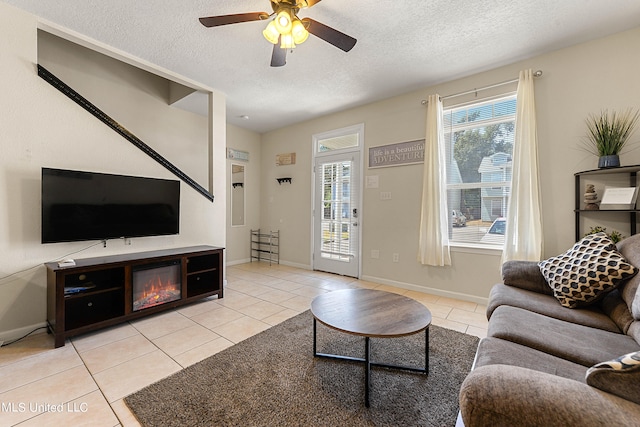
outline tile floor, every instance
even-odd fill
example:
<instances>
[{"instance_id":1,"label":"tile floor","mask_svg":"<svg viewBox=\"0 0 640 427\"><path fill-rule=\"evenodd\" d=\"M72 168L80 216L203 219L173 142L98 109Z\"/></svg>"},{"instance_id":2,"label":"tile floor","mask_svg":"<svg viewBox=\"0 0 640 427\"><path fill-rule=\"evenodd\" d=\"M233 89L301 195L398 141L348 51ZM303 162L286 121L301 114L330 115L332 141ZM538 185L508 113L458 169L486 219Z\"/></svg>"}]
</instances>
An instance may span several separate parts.
<instances>
[{"instance_id":1,"label":"tile floor","mask_svg":"<svg viewBox=\"0 0 640 427\"><path fill-rule=\"evenodd\" d=\"M68 340L64 347L53 349L53 339L46 333L35 334L19 342L0 349L0 426L135 426L139 425L124 403L122 398L144 387L308 309L313 298L319 294L345 288L374 288L403 294L424 303L432 312L433 324L482 337L486 335L487 322L484 313L485 307L474 303L417 292L335 275L255 262L227 267L227 284L223 300L212 297L184 307Z\"/></svg>"}]
</instances>

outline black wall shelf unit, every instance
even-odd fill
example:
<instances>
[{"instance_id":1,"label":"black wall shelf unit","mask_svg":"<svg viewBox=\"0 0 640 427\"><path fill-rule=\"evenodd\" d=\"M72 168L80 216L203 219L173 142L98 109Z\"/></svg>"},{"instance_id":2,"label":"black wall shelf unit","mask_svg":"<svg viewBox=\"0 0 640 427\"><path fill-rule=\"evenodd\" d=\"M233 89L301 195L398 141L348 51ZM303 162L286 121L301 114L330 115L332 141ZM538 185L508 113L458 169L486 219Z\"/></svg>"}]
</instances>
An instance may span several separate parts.
<instances>
[{"instance_id":1,"label":"black wall shelf unit","mask_svg":"<svg viewBox=\"0 0 640 427\"><path fill-rule=\"evenodd\" d=\"M574 173L575 185L575 207L574 211L575 217L575 237L576 241L580 240L584 234L581 227L581 217L585 214L606 216L615 213L627 213L631 236L637 233L637 215L639 211L636 205L636 209L618 210L605 209L595 210L587 210L583 209L583 195L584 193L583 180L588 179L595 181L607 175L615 174L628 175L629 187L637 187L637 174L640 169L640 165L633 165L613 168L590 170Z\"/></svg>"}]
</instances>

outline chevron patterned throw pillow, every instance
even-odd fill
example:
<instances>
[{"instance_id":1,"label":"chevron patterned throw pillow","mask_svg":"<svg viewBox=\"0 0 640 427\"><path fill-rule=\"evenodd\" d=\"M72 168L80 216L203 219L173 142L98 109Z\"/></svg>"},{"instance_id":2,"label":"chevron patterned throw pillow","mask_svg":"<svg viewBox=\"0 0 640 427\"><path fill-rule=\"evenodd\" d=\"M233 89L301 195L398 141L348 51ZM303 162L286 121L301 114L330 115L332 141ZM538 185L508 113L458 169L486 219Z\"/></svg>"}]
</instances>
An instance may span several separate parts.
<instances>
[{"instance_id":1,"label":"chevron patterned throw pillow","mask_svg":"<svg viewBox=\"0 0 640 427\"><path fill-rule=\"evenodd\" d=\"M635 275L638 270L623 257L617 250L615 245L606 233L602 232L586 236L564 254L542 261L538 264L542 273L552 290L554 295L561 305L570 308L585 306L596 301L623 281Z\"/></svg>"}]
</instances>

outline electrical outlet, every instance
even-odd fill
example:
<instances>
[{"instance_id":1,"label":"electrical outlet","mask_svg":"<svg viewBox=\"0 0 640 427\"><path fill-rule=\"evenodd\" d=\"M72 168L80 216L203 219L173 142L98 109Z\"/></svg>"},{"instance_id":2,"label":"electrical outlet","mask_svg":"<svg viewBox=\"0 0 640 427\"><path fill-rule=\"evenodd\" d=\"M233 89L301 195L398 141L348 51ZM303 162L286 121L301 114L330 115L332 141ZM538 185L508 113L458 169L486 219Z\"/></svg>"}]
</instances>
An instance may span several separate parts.
<instances>
[{"instance_id":1,"label":"electrical outlet","mask_svg":"<svg viewBox=\"0 0 640 427\"><path fill-rule=\"evenodd\" d=\"M379 259L379 250L371 250L371 258L374 259Z\"/></svg>"},{"instance_id":2,"label":"electrical outlet","mask_svg":"<svg viewBox=\"0 0 640 427\"><path fill-rule=\"evenodd\" d=\"M380 200L391 200L392 198L391 192L380 192Z\"/></svg>"},{"instance_id":3,"label":"electrical outlet","mask_svg":"<svg viewBox=\"0 0 640 427\"><path fill-rule=\"evenodd\" d=\"M393 262L399 262L399 254L397 253L393 253L392 258Z\"/></svg>"}]
</instances>

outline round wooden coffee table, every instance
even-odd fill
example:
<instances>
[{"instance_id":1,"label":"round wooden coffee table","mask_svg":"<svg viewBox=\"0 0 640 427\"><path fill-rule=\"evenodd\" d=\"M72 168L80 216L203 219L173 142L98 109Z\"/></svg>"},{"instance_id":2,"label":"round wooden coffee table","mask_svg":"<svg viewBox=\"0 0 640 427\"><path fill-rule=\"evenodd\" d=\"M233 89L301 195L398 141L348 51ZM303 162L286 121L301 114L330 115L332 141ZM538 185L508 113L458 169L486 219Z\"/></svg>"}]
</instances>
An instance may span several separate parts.
<instances>
[{"instance_id":1,"label":"round wooden coffee table","mask_svg":"<svg viewBox=\"0 0 640 427\"><path fill-rule=\"evenodd\" d=\"M431 313L424 305L410 298L401 295L383 291L367 289L350 289L325 293L312 300L311 311L314 317L313 330L313 348L314 356L337 359L364 362L366 366L365 381L365 406L369 407L369 390L371 366L376 366L427 373L429 368L429 327L431 323ZM384 364L371 361L370 338L389 338L405 336L415 334L425 330L425 367L421 368ZM360 358L317 352L317 321L329 327L346 333L365 337L365 358Z\"/></svg>"}]
</instances>

